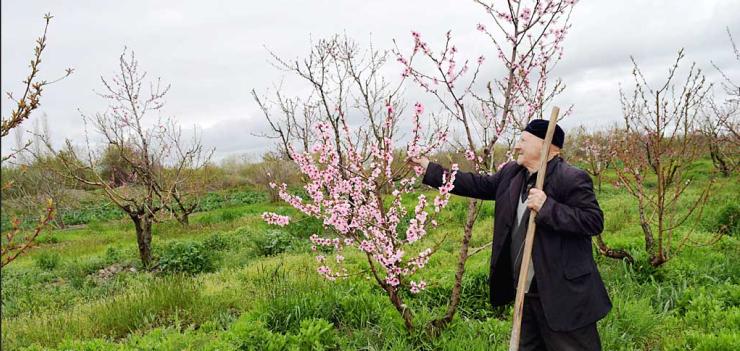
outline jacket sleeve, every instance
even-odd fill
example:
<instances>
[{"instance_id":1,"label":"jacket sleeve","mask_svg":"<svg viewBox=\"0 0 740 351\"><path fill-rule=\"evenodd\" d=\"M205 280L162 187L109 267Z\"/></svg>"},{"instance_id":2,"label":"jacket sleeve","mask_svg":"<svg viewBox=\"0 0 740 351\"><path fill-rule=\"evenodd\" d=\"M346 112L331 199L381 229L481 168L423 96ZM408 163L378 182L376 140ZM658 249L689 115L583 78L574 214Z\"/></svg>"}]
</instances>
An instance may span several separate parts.
<instances>
[{"instance_id":1,"label":"jacket sleeve","mask_svg":"<svg viewBox=\"0 0 740 351\"><path fill-rule=\"evenodd\" d=\"M506 166L497 172L491 175L482 175L474 173L458 171L455 177L454 186L450 193L462 196L485 200L495 200L497 190ZM430 162L425 173L422 183L433 187L438 188L442 185L442 175L451 173L446 169L436 163Z\"/></svg>"},{"instance_id":2,"label":"jacket sleeve","mask_svg":"<svg viewBox=\"0 0 740 351\"><path fill-rule=\"evenodd\" d=\"M556 232L573 235L579 235L592 236L600 234L603 230L603 213L596 199L593 189L593 184L590 176L586 173L581 171L576 173L572 180L563 184L571 184L570 189L564 192L566 195L563 202L558 202L549 195L540 210L536 216L536 221L537 225L544 225Z\"/></svg>"}]
</instances>

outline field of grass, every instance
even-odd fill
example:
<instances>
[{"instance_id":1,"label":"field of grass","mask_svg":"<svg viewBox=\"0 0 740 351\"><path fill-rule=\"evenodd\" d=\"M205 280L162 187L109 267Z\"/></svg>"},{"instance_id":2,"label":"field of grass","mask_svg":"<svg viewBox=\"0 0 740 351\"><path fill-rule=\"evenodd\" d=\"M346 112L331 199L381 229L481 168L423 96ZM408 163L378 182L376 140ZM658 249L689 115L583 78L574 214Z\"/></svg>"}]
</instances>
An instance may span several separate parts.
<instances>
[{"instance_id":1,"label":"field of grass","mask_svg":"<svg viewBox=\"0 0 740 351\"><path fill-rule=\"evenodd\" d=\"M161 264L154 272L143 272L139 266L133 228L125 219L89 223L84 227L47 233L43 244L2 271L2 350L345 350L507 350L511 323L511 308L492 309L488 304L487 276L489 252L485 250L468 260L461 307L453 323L437 338L422 332L406 333L401 319L382 291L364 274L343 281L327 282L316 273L316 263L307 237L323 228L316 220L298 218L285 228L272 228L259 218L263 211L296 214L284 204L269 204L263 200L248 204L215 205L193 215L188 228L171 221L154 225L154 251ZM605 350L740 350L740 243L737 224L739 183L736 177L719 179L701 218L695 217L678 234L690 233L692 242L661 268L647 266L635 201L624 192L605 181L599 200L607 218L604 238L610 246L629 249L636 259L635 265L597 256L597 262L615 308L598 325ZM449 296L465 210L464 199L453 198L442 219L443 226L417 245L420 249L449 232L449 238L420 275L429 285L424 293L403 297L415 312L417 326L443 314ZM492 203L487 203L482 219L475 226L472 248L491 241ZM359 253L346 252L346 267L362 270L366 263ZM699 245L722 227L730 232L713 245ZM695 172L706 183L708 163L699 163Z\"/></svg>"}]
</instances>

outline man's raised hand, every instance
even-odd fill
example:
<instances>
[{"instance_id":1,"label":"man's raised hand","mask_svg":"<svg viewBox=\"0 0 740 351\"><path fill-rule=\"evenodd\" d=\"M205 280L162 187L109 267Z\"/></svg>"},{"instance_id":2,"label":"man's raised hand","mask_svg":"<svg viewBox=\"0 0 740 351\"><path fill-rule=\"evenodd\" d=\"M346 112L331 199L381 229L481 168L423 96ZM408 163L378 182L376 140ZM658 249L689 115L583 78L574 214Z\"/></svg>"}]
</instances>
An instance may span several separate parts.
<instances>
[{"instance_id":1,"label":"man's raised hand","mask_svg":"<svg viewBox=\"0 0 740 351\"><path fill-rule=\"evenodd\" d=\"M421 166L425 172L427 168L429 163L429 159L425 156L421 156L417 157L410 157L408 160L408 164L412 167Z\"/></svg>"}]
</instances>

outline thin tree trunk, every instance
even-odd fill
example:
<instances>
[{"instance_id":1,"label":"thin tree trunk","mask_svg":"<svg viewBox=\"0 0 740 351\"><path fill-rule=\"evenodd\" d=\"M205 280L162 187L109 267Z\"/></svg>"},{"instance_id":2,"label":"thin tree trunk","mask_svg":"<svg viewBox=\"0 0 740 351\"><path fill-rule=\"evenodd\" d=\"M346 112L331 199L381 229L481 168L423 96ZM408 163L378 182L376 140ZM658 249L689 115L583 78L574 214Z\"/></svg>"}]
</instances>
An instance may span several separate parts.
<instances>
[{"instance_id":1,"label":"thin tree trunk","mask_svg":"<svg viewBox=\"0 0 740 351\"><path fill-rule=\"evenodd\" d=\"M455 282L452 291L449 304L445 315L441 318L432 321L433 331L440 331L446 327L453 319L460 300L462 287L462 281L465 270L465 264L468 258L469 243L472 236L473 229L479 209L478 205L479 201L471 199L468 202L468 211L464 230L464 234L460 250L455 277Z\"/></svg>"},{"instance_id":2,"label":"thin tree trunk","mask_svg":"<svg viewBox=\"0 0 740 351\"><path fill-rule=\"evenodd\" d=\"M645 250L652 255L654 243L654 239L652 231L645 215L644 210L641 205L639 212L640 222L645 238Z\"/></svg>"},{"instance_id":3,"label":"thin tree trunk","mask_svg":"<svg viewBox=\"0 0 740 351\"><path fill-rule=\"evenodd\" d=\"M725 177L730 177L730 171L726 161L723 158L721 154L717 145L710 141L709 149L710 147L710 155L714 165L721 173Z\"/></svg>"},{"instance_id":4,"label":"thin tree trunk","mask_svg":"<svg viewBox=\"0 0 740 351\"><path fill-rule=\"evenodd\" d=\"M410 333L414 330L413 319L410 309L404 304L397 292L393 287L388 286L387 289L388 294L391 301L396 308L401 314L404 320L404 323L408 332Z\"/></svg>"},{"instance_id":5,"label":"thin tree trunk","mask_svg":"<svg viewBox=\"0 0 740 351\"><path fill-rule=\"evenodd\" d=\"M634 264L634 258L626 250L620 249L612 249L605 243L601 234L596 236L596 242L598 251L601 255L612 258L617 259L626 259L630 264Z\"/></svg>"}]
</instances>

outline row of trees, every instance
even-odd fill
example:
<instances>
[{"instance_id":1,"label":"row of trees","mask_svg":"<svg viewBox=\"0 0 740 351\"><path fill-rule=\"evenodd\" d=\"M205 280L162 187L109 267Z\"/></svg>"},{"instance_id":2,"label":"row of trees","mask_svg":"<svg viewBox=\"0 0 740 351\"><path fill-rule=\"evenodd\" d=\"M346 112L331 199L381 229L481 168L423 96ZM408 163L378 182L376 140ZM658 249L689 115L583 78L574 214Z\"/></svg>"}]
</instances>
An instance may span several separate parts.
<instances>
[{"instance_id":1,"label":"row of trees","mask_svg":"<svg viewBox=\"0 0 740 351\"><path fill-rule=\"evenodd\" d=\"M600 190L603 172L612 165L618 179L617 184L624 187L637 201L640 224L644 235L645 247L651 265L656 267L665 263L686 245L692 243L691 232L678 230L694 213L700 213L708 197L712 181L699 191L699 196L690 196L687 192L694 180L688 171L690 166L701 157L709 155L718 174L725 177L736 175L738 162L738 143L740 139L737 133L740 109L740 89L719 67L715 66L722 78L718 91L713 91L713 84L707 82L703 73L693 62L683 74L679 74L684 54L681 49L663 82L657 87L648 83L636 60L632 58L634 86L630 91L620 90L624 123L609 130L588 132L581 128L570 143L574 148L571 153L598 182ZM598 251L610 257L634 261L631 254L624 249L610 249L599 235L597 241ZM740 61L736 44L729 36L735 58ZM724 233L720 233L709 239L709 243L715 242Z\"/></svg>"},{"instance_id":2,"label":"row of trees","mask_svg":"<svg viewBox=\"0 0 740 351\"><path fill-rule=\"evenodd\" d=\"M272 103L252 92L273 131L267 136L278 140L280 153L300 166L310 198L293 197L277 186L283 199L307 215L323 219L326 226L334 229L335 237L314 238L315 243L336 248L338 263L343 249L354 246L366 254L372 274L400 312L409 329L414 328L412 314L399 298L399 289L419 292L419 283L410 279L397 279L404 250L414 242L406 240L425 216L421 198L406 233L396 232L396 222L382 215L375 217L354 199L380 194L385 188L395 199L409 180L394 164L419 151L412 146L396 156L384 148L400 133L395 112L406 106L396 87L380 74L388 53L372 49L362 52L353 41L338 36L319 41L303 60L287 61L274 54L275 65L307 82L312 89L309 95L289 99L278 90ZM578 135L575 150L568 151L598 179L599 190L604 170L613 166L622 185L637 201L650 265L661 266L690 241L690 234L677 235L679 227L701 208L709 194L709 186L700 190L700 195L690 199L686 190L693 186L687 169L703 152L701 140L711 139L708 151L721 173L729 177L735 171L737 142L737 87L724 75L728 99L718 102L709 98L712 85L707 83L701 71L693 63L683 78L677 72L683 58L682 50L664 82L656 88L647 82L634 59L634 88L620 93L625 124L613 130ZM497 163L508 158L505 151L497 155L495 145L512 145L524 125L534 118L542 118L544 107L565 89L561 81L548 78L563 52L562 43L569 28L569 14L576 1L514 1L491 3L476 1L491 17L492 32L482 23L476 28L489 38L507 74L484 84L483 90L476 84L486 57L462 60L449 31L442 49L432 49L419 33L412 32L412 49L407 53L397 44L391 52L402 67L402 76L435 99L443 111L429 122L430 135L450 131L450 146L462 152L471 168L482 173L495 172ZM481 201L469 200L467 216L462 231L458 261L447 312L428 326L435 331L445 327L454 316L459 299L466 260L486 247L469 249L470 238L481 207ZM629 251L610 249L599 235L596 247L605 255L634 261ZM338 274L325 264L326 258L321 254L319 273L332 280L348 274L345 270ZM284 226L290 219L274 214L264 214L268 222ZM354 221L391 225L379 233ZM348 116L363 117L351 134ZM384 253L375 252L376 241L391 247ZM340 191L354 182L362 183L351 192ZM412 144L423 128L413 125ZM385 268L386 276L379 274L375 264ZM378 213L395 210L378 205ZM387 167L387 176L377 178ZM323 171L331 173L322 180ZM358 178L374 182L364 184ZM353 244L341 244L349 238Z\"/></svg>"},{"instance_id":3,"label":"row of trees","mask_svg":"<svg viewBox=\"0 0 740 351\"><path fill-rule=\"evenodd\" d=\"M277 157L267 157L250 181L270 188L274 199L281 198L306 215L322 219L331 237L312 237L313 245L335 248L333 261L319 254L319 273L331 280L353 274L344 270L342 249L357 248L368 258L367 272L386 293L409 329L416 328L412 312L403 300L403 289L418 294L427 284L411 277L426 264L442 242L419 248L417 242L436 226L434 219L447 202L454 177L453 171L431 205L420 195L413 213L401 205L401 196L413 192L421 172L411 172L406 165L407 156L427 155L446 147L456 150L470 168L482 173L494 173L523 128L532 118L541 118L546 106L564 90L564 83L549 76L563 53L562 43L570 27L569 16L576 1L513 1L490 3L475 1L490 17L490 22L476 27L491 43L497 62L505 68L503 76L480 83L486 57L462 58L449 31L441 48L431 48L420 33L412 32L409 48L397 42L392 50L363 49L345 35L319 40L304 59L286 60L272 52L275 65L307 84L311 93L291 98L279 89L268 97L253 96L271 129L265 136L278 140ZM213 150L205 149L196 132L188 139L175 119L163 116L164 98L170 88L158 79L148 80L133 53L125 50L118 59L118 70L112 78L101 78L101 96L108 104L106 111L82 115L85 128L84 146L67 141L57 150L42 128L37 128L33 163L63 188L98 189L132 220L143 265L152 267L152 225L164 216L173 216L184 226L210 182L209 163ZM650 265L659 266L690 240L687 234L673 241L679 227L695 212L700 210L709 193L708 187L687 206L685 192L692 184L685 170L702 153L697 138L704 138L715 166L726 176L736 171L737 117L740 90L726 74L722 83L726 98L710 99L711 86L693 64L682 78L678 69L684 56L681 51L665 82L656 88L648 83L634 59L634 88L620 93L625 124L617 130L578 135L572 153L597 178L600 189L603 170L614 167L620 184L637 199ZM431 330L439 331L453 319L460 297L467 258L489 246L468 247L483 202L470 199L468 205L448 307L444 314L430 323ZM40 39L24 95L9 119L3 119L3 138L36 109L44 82L33 83L45 38ZM23 237L28 245L14 246L19 228L13 228L3 242L3 265L28 248L43 227L54 219L52 201L35 232ZM400 88L408 81L441 106L441 113L425 113L422 104L407 105ZM296 168L309 196L304 199L291 194L280 180L294 178ZM600 236L596 243L603 254L633 260L629 252L608 248ZM399 82L384 76L390 58L396 58L401 77ZM267 212L264 220L283 226L291 219ZM404 135L403 117L410 115L413 127ZM411 137L405 148L395 147L407 134ZM4 186L3 195L9 194L13 185Z\"/></svg>"}]
</instances>

